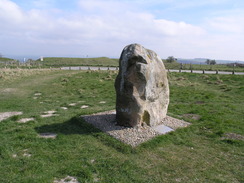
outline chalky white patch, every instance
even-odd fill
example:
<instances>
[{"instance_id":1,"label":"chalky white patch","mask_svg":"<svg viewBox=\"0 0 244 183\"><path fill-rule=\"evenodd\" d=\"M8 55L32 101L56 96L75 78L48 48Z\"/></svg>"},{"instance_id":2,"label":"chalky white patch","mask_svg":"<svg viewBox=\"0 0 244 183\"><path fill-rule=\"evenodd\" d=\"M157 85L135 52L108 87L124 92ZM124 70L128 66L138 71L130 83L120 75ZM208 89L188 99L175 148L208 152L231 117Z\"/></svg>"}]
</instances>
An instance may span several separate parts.
<instances>
[{"instance_id":1,"label":"chalky white patch","mask_svg":"<svg viewBox=\"0 0 244 183\"><path fill-rule=\"evenodd\" d=\"M0 113L0 122L4 120L9 118L9 117L21 115L24 113L22 112L2 112L4 113Z\"/></svg>"}]
</instances>

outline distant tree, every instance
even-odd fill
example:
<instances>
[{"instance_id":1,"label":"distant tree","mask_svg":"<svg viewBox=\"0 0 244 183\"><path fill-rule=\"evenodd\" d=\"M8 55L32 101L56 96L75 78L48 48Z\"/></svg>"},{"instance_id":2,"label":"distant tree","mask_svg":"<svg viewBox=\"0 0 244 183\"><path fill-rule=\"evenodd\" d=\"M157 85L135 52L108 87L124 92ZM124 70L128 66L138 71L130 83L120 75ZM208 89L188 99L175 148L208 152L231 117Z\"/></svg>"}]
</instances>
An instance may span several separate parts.
<instances>
[{"instance_id":1,"label":"distant tree","mask_svg":"<svg viewBox=\"0 0 244 183\"><path fill-rule=\"evenodd\" d=\"M210 65L210 61L212 60L208 59L206 60L206 64Z\"/></svg>"},{"instance_id":2,"label":"distant tree","mask_svg":"<svg viewBox=\"0 0 244 183\"><path fill-rule=\"evenodd\" d=\"M215 60L211 60L210 63L210 65L215 65L216 63L216 61Z\"/></svg>"},{"instance_id":3,"label":"distant tree","mask_svg":"<svg viewBox=\"0 0 244 183\"><path fill-rule=\"evenodd\" d=\"M178 60L172 56L169 56L166 60L166 62L171 63L176 62Z\"/></svg>"},{"instance_id":4,"label":"distant tree","mask_svg":"<svg viewBox=\"0 0 244 183\"><path fill-rule=\"evenodd\" d=\"M206 62L206 64L211 65L215 65L216 63L216 61L214 60L207 59Z\"/></svg>"}]
</instances>

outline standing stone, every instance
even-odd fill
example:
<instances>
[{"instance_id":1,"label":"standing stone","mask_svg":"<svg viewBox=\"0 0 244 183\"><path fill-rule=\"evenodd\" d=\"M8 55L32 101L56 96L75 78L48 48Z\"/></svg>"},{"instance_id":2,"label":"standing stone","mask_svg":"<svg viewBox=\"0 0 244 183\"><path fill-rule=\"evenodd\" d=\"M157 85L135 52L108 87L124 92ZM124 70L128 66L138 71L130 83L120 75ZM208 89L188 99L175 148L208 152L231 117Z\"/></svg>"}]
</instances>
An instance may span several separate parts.
<instances>
[{"instance_id":1,"label":"standing stone","mask_svg":"<svg viewBox=\"0 0 244 183\"><path fill-rule=\"evenodd\" d=\"M132 44L125 47L122 52L119 63L119 72L115 82L116 96L116 120L118 125L135 127L145 125L154 126L159 124L166 116L167 111L169 102L169 89L167 75L164 65L162 61L158 55L154 52L150 50L146 49L142 46L138 44Z\"/></svg>"}]
</instances>

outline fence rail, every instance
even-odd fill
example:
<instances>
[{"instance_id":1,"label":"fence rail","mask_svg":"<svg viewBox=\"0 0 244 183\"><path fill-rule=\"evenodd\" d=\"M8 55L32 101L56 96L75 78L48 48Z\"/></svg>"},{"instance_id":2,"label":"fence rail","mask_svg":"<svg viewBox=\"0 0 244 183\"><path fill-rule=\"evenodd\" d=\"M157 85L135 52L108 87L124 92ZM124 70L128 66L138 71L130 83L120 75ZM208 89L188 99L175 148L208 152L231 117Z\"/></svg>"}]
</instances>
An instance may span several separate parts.
<instances>
[{"instance_id":1,"label":"fence rail","mask_svg":"<svg viewBox=\"0 0 244 183\"><path fill-rule=\"evenodd\" d=\"M239 75L244 75L244 72L234 72L236 71L229 72L225 71L221 71L215 70L217 71L194 70L190 70L174 69L169 69L166 71L171 72L176 72L189 73L206 74L224 74L228 75L232 74ZM119 68L117 67L91 67L87 66L77 67L73 66L75 67L62 67L59 69L64 70L111 70L116 71L114 70L119 70Z\"/></svg>"}]
</instances>

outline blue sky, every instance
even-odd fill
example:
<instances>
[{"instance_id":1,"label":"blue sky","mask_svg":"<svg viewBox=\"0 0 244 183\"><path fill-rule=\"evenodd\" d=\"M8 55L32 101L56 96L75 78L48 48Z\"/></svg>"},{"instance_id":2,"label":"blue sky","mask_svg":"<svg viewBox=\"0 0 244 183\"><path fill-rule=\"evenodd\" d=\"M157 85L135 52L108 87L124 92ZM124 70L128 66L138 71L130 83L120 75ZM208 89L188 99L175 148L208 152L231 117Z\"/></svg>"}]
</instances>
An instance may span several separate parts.
<instances>
[{"instance_id":1,"label":"blue sky","mask_svg":"<svg viewBox=\"0 0 244 183\"><path fill-rule=\"evenodd\" d=\"M119 57L122 50L126 45L133 43L137 43L141 44L145 47L153 50L163 58L170 56L174 56L178 58L203 58L233 60L244 60L244 0L206 0L202 1L196 0L87 0L0 0L0 53L5 56L20 55L27 56L31 55L36 56L68 56L83 57L87 55L91 57L106 56L115 58Z\"/></svg>"}]
</instances>

